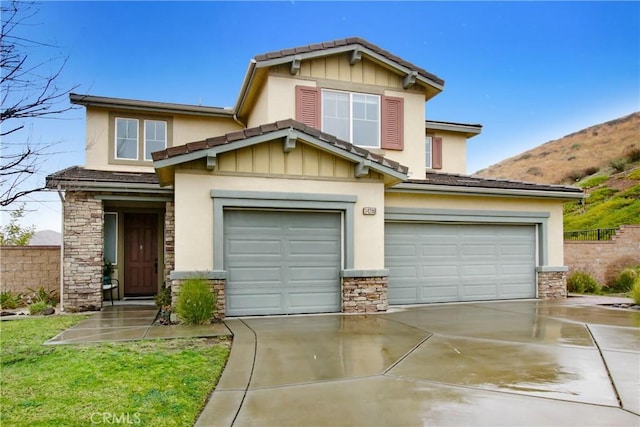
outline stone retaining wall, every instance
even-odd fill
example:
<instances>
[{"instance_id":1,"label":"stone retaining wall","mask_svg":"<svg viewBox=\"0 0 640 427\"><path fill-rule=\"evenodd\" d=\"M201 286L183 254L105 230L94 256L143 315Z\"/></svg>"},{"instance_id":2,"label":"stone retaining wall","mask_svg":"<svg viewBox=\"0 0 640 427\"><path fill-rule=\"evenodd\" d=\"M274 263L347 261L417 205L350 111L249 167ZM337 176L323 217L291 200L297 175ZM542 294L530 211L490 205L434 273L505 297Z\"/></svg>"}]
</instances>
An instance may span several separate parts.
<instances>
[{"instance_id":1,"label":"stone retaining wall","mask_svg":"<svg viewBox=\"0 0 640 427\"><path fill-rule=\"evenodd\" d=\"M0 290L26 295L30 293L29 288L36 290L42 287L46 290L60 292L60 246L2 246L0 250Z\"/></svg>"},{"instance_id":2,"label":"stone retaining wall","mask_svg":"<svg viewBox=\"0 0 640 427\"><path fill-rule=\"evenodd\" d=\"M623 225L611 241L564 241L564 253L565 263L569 268L569 273L576 271L582 271L588 273L602 284L608 284L615 280L623 268L640 265L640 225Z\"/></svg>"}]
</instances>

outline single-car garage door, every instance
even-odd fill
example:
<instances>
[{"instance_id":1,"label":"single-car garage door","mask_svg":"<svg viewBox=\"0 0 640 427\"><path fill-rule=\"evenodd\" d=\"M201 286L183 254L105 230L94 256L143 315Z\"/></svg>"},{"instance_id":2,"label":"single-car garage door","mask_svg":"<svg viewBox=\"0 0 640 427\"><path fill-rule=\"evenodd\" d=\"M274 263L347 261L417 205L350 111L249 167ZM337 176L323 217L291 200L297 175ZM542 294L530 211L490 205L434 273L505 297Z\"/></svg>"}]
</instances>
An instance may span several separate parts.
<instances>
[{"instance_id":1,"label":"single-car garage door","mask_svg":"<svg viewBox=\"0 0 640 427\"><path fill-rule=\"evenodd\" d=\"M389 304L411 304L418 303L527 298L536 297L535 276L536 248L535 227L527 225L443 224L415 223L386 223L385 228L385 266L390 270L388 296Z\"/></svg>"},{"instance_id":2,"label":"single-car garage door","mask_svg":"<svg viewBox=\"0 0 640 427\"><path fill-rule=\"evenodd\" d=\"M341 261L341 215L337 212L266 211L250 210L226 210L224 214L224 263L228 273L226 289L226 314L232 316L245 315L332 312L340 311L341 294L339 276Z\"/></svg>"}]
</instances>

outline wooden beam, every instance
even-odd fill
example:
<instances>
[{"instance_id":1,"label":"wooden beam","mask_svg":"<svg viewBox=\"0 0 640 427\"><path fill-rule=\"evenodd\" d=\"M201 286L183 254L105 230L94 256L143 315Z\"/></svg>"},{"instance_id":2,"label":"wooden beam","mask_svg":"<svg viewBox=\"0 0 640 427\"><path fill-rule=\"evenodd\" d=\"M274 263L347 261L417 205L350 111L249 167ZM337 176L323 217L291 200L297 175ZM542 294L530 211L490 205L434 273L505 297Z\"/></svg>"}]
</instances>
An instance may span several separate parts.
<instances>
[{"instance_id":1,"label":"wooden beam","mask_svg":"<svg viewBox=\"0 0 640 427\"><path fill-rule=\"evenodd\" d=\"M291 131L284 139L283 146L283 150L286 154L287 153L295 149L296 147L296 143L298 135L296 133L292 132Z\"/></svg>"}]
</instances>

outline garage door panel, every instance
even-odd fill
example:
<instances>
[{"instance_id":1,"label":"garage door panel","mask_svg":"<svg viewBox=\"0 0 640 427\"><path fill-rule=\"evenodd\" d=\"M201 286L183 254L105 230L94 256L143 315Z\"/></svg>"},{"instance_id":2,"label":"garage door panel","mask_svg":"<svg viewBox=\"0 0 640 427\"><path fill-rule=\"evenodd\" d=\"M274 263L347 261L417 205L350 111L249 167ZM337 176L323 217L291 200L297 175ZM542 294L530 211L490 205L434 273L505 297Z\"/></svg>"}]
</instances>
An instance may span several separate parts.
<instances>
[{"instance_id":1,"label":"garage door panel","mask_svg":"<svg viewBox=\"0 0 640 427\"><path fill-rule=\"evenodd\" d=\"M392 255L389 256L396 258L401 258L409 256L409 257L413 257L417 255L417 249L416 245L402 244L398 244L396 245L392 245L385 249L387 250L391 250Z\"/></svg>"},{"instance_id":2,"label":"garage door panel","mask_svg":"<svg viewBox=\"0 0 640 427\"><path fill-rule=\"evenodd\" d=\"M390 272L389 281L389 302L393 304L498 299L535 297L535 227L515 225L399 223L387 223L385 230L385 263ZM403 247L420 246L420 255L414 255L406 249L401 252L396 250L408 241L412 243ZM420 275L413 275L413 265ZM411 293L409 287L414 287L417 292ZM403 292L397 292L395 288L401 288Z\"/></svg>"},{"instance_id":3,"label":"garage door panel","mask_svg":"<svg viewBox=\"0 0 640 427\"><path fill-rule=\"evenodd\" d=\"M227 315L284 314L339 311L341 294L339 277L341 258L341 221L339 213L288 211L253 211L231 210L224 213L224 258L225 268L228 272L227 289Z\"/></svg>"},{"instance_id":4,"label":"garage door panel","mask_svg":"<svg viewBox=\"0 0 640 427\"><path fill-rule=\"evenodd\" d=\"M456 257L458 252L458 246L456 245L439 244L434 242L429 242L431 243L421 245L421 254L426 257Z\"/></svg>"}]
</instances>

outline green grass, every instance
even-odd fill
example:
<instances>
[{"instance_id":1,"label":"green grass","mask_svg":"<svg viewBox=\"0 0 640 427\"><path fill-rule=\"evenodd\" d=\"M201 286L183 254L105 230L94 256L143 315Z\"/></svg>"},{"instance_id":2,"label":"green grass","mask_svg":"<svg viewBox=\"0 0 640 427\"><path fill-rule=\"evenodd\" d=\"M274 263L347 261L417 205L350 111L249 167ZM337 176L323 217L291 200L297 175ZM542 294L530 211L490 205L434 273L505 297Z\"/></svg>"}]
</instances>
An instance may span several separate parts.
<instances>
[{"instance_id":1,"label":"green grass","mask_svg":"<svg viewBox=\"0 0 640 427\"><path fill-rule=\"evenodd\" d=\"M193 425L206 400L220 376L229 354L230 342L226 340L200 339L161 340L73 345L43 346L43 342L83 319L85 316L56 316L0 322L0 366L2 370L0 380L0 425L25 426L86 426L97 420L102 422L104 413L112 422L116 416L122 421L128 414L128 420L137 425L187 426Z\"/></svg>"},{"instance_id":2,"label":"green grass","mask_svg":"<svg viewBox=\"0 0 640 427\"><path fill-rule=\"evenodd\" d=\"M564 228L566 231L602 228L614 228L626 224L640 224L640 183L622 192L605 187L593 191L586 200L584 206L580 206L577 202L570 202L564 205Z\"/></svg>"},{"instance_id":3,"label":"green grass","mask_svg":"<svg viewBox=\"0 0 640 427\"><path fill-rule=\"evenodd\" d=\"M584 189L587 189L595 187L605 182L609 179L609 175L598 175L585 180L579 183L578 182L578 186Z\"/></svg>"}]
</instances>

